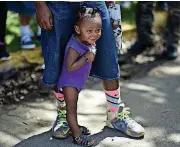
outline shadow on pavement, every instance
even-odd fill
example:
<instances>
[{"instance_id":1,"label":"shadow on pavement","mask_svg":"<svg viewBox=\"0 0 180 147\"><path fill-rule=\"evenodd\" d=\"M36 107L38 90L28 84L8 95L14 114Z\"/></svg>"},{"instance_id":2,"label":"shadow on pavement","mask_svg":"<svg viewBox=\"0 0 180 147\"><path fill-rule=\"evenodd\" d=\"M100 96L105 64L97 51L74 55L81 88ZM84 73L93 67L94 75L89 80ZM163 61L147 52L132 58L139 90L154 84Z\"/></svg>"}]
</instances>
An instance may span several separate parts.
<instances>
[{"instance_id":1,"label":"shadow on pavement","mask_svg":"<svg viewBox=\"0 0 180 147\"><path fill-rule=\"evenodd\" d=\"M63 147L80 147L72 143L72 138L70 136L66 139L60 139L62 140L51 138L51 130L48 131L43 133L29 138L21 142L14 146L15 147L47 147L58 147L56 146ZM91 138L95 140L95 145L99 144L102 141L108 137L108 138L115 137L119 137L128 138L121 133L115 130L105 127L102 131L102 132L92 135L90 135ZM112 141L113 141L113 139L109 139Z\"/></svg>"}]
</instances>

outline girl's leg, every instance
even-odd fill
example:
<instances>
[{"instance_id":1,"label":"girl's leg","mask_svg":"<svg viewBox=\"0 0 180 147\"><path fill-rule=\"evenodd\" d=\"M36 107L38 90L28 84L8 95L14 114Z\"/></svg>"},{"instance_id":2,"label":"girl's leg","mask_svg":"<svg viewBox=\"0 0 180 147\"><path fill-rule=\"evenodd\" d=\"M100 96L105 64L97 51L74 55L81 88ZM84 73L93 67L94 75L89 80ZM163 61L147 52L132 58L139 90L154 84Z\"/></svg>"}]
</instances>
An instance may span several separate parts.
<instances>
[{"instance_id":1,"label":"girl's leg","mask_svg":"<svg viewBox=\"0 0 180 147\"><path fill-rule=\"evenodd\" d=\"M68 137L71 132L70 133L70 129L68 123L66 119L66 105L64 97L63 91L59 90L56 88L54 88L54 92L56 97L57 103L57 112L58 114L52 130L53 137L58 138L64 138ZM79 126L80 129L82 134L85 135L90 135L90 133L91 133L89 129L83 126Z\"/></svg>"},{"instance_id":2,"label":"girl's leg","mask_svg":"<svg viewBox=\"0 0 180 147\"><path fill-rule=\"evenodd\" d=\"M64 87L63 90L65 100L66 104L66 109L67 113L66 117L71 131L73 136L76 137L76 136L80 136L81 132L78 125L77 116L77 108L78 94L78 90L74 87Z\"/></svg>"},{"instance_id":3,"label":"girl's leg","mask_svg":"<svg viewBox=\"0 0 180 147\"><path fill-rule=\"evenodd\" d=\"M79 93L78 95L78 90L74 87L64 87L63 90L65 100L66 104L67 116L66 114L67 121L69 125L70 129L71 130L74 142L74 143L85 147L86 146L88 147L93 145L94 143L94 141L90 139L89 139L85 136L83 134L82 129L81 131L79 124L78 126L77 113L77 107L78 97Z\"/></svg>"}]
</instances>

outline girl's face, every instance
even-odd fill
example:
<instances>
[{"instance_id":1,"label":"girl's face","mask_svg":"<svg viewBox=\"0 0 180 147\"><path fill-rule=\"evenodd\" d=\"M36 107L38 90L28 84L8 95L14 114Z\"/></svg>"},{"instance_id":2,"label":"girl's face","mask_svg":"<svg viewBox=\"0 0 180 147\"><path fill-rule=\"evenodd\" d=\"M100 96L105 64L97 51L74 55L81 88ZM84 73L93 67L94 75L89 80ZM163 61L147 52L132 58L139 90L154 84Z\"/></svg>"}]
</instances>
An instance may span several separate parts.
<instances>
[{"instance_id":1,"label":"girl's face","mask_svg":"<svg viewBox=\"0 0 180 147\"><path fill-rule=\"evenodd\" d=\"M78 36L80 40L80 41L85 42L87 42L89 44L94 45L98 39L99 39L101 35L102 21L100 16L98 16L94 18L84 18L79 24L75 26L75 29L76 33L80 36Z\"/></svg>"}]
</instances>

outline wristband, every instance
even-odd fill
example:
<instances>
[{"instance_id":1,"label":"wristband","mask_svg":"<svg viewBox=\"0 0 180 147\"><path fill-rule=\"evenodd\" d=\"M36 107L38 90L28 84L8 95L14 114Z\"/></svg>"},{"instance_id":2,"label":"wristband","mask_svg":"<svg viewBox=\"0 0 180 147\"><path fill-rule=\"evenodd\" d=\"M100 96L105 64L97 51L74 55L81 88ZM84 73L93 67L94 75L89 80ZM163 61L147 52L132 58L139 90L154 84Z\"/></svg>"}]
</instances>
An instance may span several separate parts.
<instances>
[{"instance_id":1,"label":"wristband","mask_svg":"<svg viewBox=\"0 0 180 147\"><path fill-rule=\"evenodd\" d=\"M84 57L86 62L88 62L88 58L84 55L82 56Z\"/></svg>"}]
</instances>

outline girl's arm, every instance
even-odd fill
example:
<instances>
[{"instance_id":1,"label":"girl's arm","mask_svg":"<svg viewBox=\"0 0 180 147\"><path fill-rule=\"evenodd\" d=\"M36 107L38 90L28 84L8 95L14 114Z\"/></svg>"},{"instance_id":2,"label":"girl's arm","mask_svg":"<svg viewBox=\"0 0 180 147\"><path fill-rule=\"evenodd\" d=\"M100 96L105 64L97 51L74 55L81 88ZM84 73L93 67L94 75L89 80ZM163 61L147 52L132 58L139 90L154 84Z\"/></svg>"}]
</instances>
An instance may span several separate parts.
<instances>
[{"instance_id":1,"label":"girl's arm","mask_svg":"<svg viewBox=\"0 0 180 147\"><path fill-rule=\"evenodd\" d=\"M86 62L87 64L87 60L86 56L82 56L80 59L79 56L81 55L72 48L69 48L68 52L67 63L67 70L70 71L74 71L78 69L84 65Z\"/></svg>"}]
</instances>

